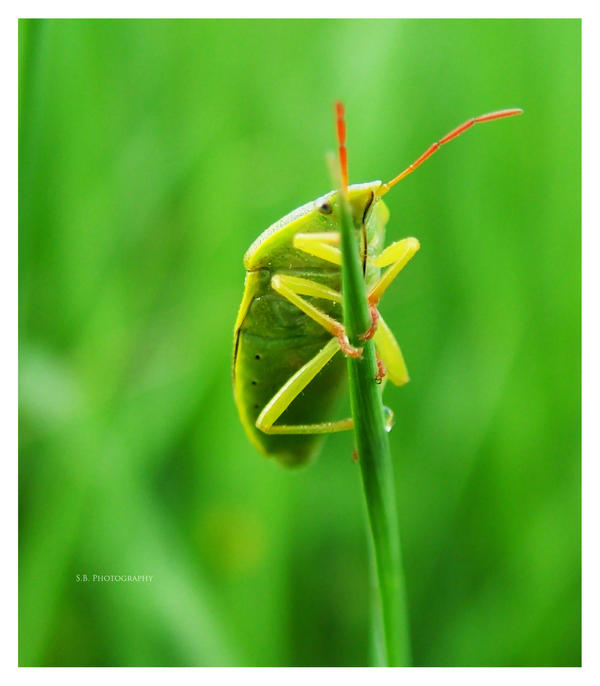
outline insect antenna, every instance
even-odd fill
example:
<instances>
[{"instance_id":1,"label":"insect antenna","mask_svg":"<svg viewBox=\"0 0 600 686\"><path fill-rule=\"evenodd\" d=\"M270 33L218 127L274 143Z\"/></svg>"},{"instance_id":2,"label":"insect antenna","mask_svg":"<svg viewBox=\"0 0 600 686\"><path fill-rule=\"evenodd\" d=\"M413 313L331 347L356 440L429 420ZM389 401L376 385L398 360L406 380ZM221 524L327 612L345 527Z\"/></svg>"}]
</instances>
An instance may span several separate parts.
<instances>
[{"instance_id":1,"label":"insect antenna","mask_svg":"<svg viewBox=\"0 0 600 686\"><path fill-rule=\"evenodd\" d=\"M390 181L382 185L378 195L383 195L388 192L390 188L410 174L438 150L441 146L457 137L470 128L475 124L517 115L522 114L523 110L519 108L506 109L485 114L472 118L462 124L451 131L438 141L432 144L426 151L404 170Z\"/></svg>"},{"instance_id":2,"label":"insect antenna","mask_svg":"<svg viewBox=\"0 0 600 686\"><path fill-rule=\"evenodd\" d=\"M346 129L344 115L344 105L339 101L335 103L338 145L341 174L342 188L347 191L348 181L347 152L345 142L346 144Z\"/></svg>"}]
</instances>

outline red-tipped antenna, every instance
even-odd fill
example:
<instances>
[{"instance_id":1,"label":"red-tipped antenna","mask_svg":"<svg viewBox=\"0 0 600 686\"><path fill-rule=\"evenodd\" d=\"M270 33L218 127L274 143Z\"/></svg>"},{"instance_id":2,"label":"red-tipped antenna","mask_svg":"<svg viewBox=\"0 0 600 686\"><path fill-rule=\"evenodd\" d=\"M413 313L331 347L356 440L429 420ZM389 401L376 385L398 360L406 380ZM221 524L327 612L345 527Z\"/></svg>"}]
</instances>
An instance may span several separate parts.
<instances>
[{"instance_id":1,"label":"red-tipped antenna","mask_svg":"<svg viewBox=\"0 0 600 686\"><path fill-rule=\"evenodd\" d=\"M346 143L346 129L344 117L344 105L339 101L335 103L336 112L337 134L339 146L339 155L342 185L343 189L347 189L348 183L347 154Z\"/></svg>"},{"instance_id":2,"label":"red-tipped antenna","mask_svg":"<svg viewBox=\"0 0 600 686\"><path fill-rule=\"evenodd\" d=\"M512 116L522 114L523 110L519 108L501 110L486 114L470 119L454 129L438 141L434 143L414 162L403 171L387 183L382 185L380 195L384 194L392 187L411 173L439 149L441 145L446 143L457 137L475 124Z\"/></svg>"}]
</instances>

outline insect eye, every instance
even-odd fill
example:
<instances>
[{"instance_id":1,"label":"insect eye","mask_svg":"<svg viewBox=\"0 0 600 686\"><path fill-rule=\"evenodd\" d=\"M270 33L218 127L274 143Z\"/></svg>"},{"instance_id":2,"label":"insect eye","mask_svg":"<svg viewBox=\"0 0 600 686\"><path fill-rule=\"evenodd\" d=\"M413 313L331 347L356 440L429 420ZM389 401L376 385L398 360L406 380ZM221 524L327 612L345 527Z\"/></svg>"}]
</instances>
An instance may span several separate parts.
<instances>
[{"instance_id":1,"label":"insect eye","mask_svg":"<svg viewBox=\"0 0 600 686\"><path fill-rule=\"evenodd\" d=\"M316 206L319 212L323 214L327 215L332 213L332 206L329 201L325 199L321 199L316 202Z\"/></svg>"}]
</instances>

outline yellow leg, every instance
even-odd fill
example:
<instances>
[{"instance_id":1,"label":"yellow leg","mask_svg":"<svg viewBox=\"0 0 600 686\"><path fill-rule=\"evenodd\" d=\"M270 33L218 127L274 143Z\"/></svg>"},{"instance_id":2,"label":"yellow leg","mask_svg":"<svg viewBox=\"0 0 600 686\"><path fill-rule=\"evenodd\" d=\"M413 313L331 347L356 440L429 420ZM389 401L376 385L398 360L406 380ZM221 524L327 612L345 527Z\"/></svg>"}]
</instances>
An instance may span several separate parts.
<instances>
[{"instance_id":1,"label":"yellow leg","mask_svg":"<svg viewBox=\"0 0 600 686\"><path fill-rule=\"evenodd\" d=\"M362 349L351 346L346 335L343 324L339 322L302 297L304 295L341 302L341 294L326 286L317 282L284 274L275 274L271 280L271 286L278 293L284 297L337 338L340 346L345 355L352 357L361 357Z\"/></svg>"},{"instance_id":2,"label":"yellow leg","mask_svg":"<svg viewBox=\"0 0 600 686\"><path fill-rule=\"evenodd\" d=\"M338 339L338 343L346 355L359 356L361 350L352 347L348 342L343 325L300 296L322 298L341 303L342 298L340 293L315 281L287 275L275 275L272 280L272 288L294 304ZM419 240L411 237L394 243L387 247L372 261L376 267L389 267L369 291L368 298L373 311L384 293L408 262L420 248ZM363 339L367 339L374 335L378 356L383 363L390 381L396 385L403 385L409 381L409 376L401 350L393 334L383 319L376 312L379 322L374 318L372 328ZM294 246L310 254L337 264L341 264L341 255L339 249L332 247L340 242L340 234L336 232L329 233L297 234L294 238ZM345 427L324 430L344 430ZM319 425L325 427L330 424Z\"/></svg>"},{"instance_id":3,"label":"yellow leg","mask_svg":"<svg viewBox=\"0 0 600 686\"><path fill-rule=\"evenodd\" d=\"M339 341L333 337L314 357L302 367L280 388L263 409L255 423L257 428L267 434L323 434L344 431L353 429L353 418L348 418L334 421L311 424L289 425L275 425L276 420L281 416L294 400L318 374L340 349ZM386 430L390 430L393 424L393 414L389 408L385 408L386 418Z\"/></svg>"},{"instance_id":4,"label":"yellow leg","mask_svg":"<svg viewBox=\"0 0 600 686\"><path fill-rule=\"evenodd\" d=\"M420 248L419 241L415 238L410 237L394 243L383 250L382 253L373 260L373 264L377 267L384 267L390 265L380 278L370 290L368 296L369 302L376 305L385 291L408 262Z\"/></svg>"},{"instance_id":5,"label":"yellow leg","mask_svg":"<svg viewBox=\"0 0 600 686\"><path fill-rule=\"evenodd\" d=\"M309 254L320 258L337 265L341 265L341 253L340 249L334 246L340 244L340 234L337 232L325 232L321 233L297 233L294 237L292 246Z\"/></svg>"},{"instance_id":6,"label":"yellow leg","mask_svg":"<svg viewBox=\"0 0 600 686\"><path fill-rule=\"evenodd\" d=\"M340 292L318 282L300 277L297 277L286 274L280 274L275 276L278 284L282 284L286 286L298 295L305 295L328 300L342 304L342 296Z\"/></svg>"},{"instance_id":7,"label":"yellow leg","mask_svg":"<svg viewBox=\"0 0 600 686\"><path fill-rule=\"evenodd\" d=\"M338 338L332 338L315 356L295 373L279 390L267 404L260 414L256 421L257 428L267 434L312 434L329 433L353 429L353 420L349 418L331 422L303 425L274 425L275 421L281 416L293 401L316 376L340 349Z\"/></svg>"},{"instance_id":8,"label":"yellow leg","mask_svg":"<svg viewBox=\"0 0 600 686\"><path fill-rule=\"evenodd\" d=\"M374 340L378 355L385 367L386 371L386 376L394 385L399 386L409 382L409 377L406 365L400 348L391 330L380 315L377 329L374 336Z\"/></svg>"}]
</instances>

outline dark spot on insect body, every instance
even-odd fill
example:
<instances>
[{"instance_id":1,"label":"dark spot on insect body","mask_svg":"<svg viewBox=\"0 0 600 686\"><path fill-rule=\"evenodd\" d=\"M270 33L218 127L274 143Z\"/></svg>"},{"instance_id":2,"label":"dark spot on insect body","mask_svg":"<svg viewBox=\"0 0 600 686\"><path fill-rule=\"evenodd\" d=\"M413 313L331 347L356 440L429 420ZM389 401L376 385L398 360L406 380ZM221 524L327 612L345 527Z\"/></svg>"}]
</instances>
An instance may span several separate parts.
<instances>
[{"instance_id":1,"label":"dark spot on insect body","mask_svg":"<svg viewBox=\"0 0 600 686\"><path fill-rule=\"evenodd\" d=\"M252 383L251 384L254 386L258 385L256 384L258 383L254 380L250 382Z\"/></svg>"},{"instance_id":2,"label":"dark spot on insect body","mask_svg":"<svg viewBox=\"0 0 600 686\"><path fill-rule=\"evenodd\" d=\"M257 360L260 360L261 358L260 354L257 353L255 356L256 361Z\"/></svg>"},{"instance_id":3,"label":"dark spot on insect body","mask_svg":"<svg viewBox=\"0 0 600 686\"><path fill-rule=\"evenodd\" d=\"M332 213L332 207L331 203L327 200L324 199L322 200L317 201L317 208L320 213L323 214L327 215Z\"/></svg>"}]
</instances>

